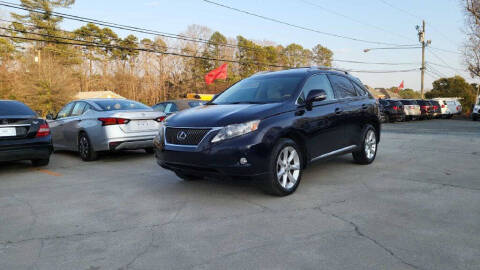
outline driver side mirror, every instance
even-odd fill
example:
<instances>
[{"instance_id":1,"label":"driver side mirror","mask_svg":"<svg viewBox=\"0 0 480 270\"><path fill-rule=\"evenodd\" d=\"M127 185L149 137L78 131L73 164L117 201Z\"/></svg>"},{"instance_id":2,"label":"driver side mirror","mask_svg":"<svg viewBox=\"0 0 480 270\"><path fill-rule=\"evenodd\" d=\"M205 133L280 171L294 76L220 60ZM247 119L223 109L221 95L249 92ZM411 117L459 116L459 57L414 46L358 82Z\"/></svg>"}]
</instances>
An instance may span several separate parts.
<instances>
[{"instance_id":1,"label":"driver side mirror","mask_svg":"<svg viewBox=\"0 0 480 270\"><path fill-rule=\"evenodd\" d=\"M317 102L322 101L327 99L327 93L322 89L315 89L310 91L306 99L306 102L307 108L311 108L314 102Z\"/></svg>"}]
</instances>

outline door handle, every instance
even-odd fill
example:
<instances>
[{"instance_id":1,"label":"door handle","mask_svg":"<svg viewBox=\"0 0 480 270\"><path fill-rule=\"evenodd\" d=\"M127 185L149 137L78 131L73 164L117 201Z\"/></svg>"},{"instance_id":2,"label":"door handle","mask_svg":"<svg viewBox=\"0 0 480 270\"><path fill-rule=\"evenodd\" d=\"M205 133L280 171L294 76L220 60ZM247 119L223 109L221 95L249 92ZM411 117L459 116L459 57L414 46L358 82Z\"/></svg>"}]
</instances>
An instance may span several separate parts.
<instances>
[{"instance_id":1,"label":"door handle","mask_svg":"<svg viewBox=\"0 0 480 270\"><path fill-rule=\"evenodd\" d=\"M344 111L342 110L344 109L338 108L335 109L335 114L339 115L340 114Z\"/></svg>"},{"instance_id":2,"label":"door handle","mask_svg":"<svg viewBox=\"0 0 480 270\"><path fill-rule=\"evenodd\" d=\"M368 105L367 104L363 104L362 107L363 111L364 110L368 109Z\"/></svg>"}]
</instances>

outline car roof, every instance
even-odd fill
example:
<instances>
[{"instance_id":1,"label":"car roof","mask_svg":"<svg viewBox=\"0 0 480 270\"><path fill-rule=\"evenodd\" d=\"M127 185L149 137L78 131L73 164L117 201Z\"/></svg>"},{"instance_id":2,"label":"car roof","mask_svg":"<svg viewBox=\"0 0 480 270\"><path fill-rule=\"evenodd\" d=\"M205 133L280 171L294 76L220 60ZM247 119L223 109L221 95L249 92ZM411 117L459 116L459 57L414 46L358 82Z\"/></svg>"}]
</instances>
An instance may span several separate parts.
<instances>
[{"instance_id":1,"label":"car roof","mask_svg":"<svg viewBox=\"0 0 480 270\"><path fill-rule=\"evenodd\" d=\"M297 68L294 68L285 70L277 71L265 71L254 74L252 77L262 76L263 77L273 77L285 75L303 75L305 76L314 74L319 73L324 73L328 74L341 75L349 77L353 80L355 80L359 81L359 79L351 75L346 71L345 71L338 69L327 67L301 67Z\"/></svg>"}]
</instances>

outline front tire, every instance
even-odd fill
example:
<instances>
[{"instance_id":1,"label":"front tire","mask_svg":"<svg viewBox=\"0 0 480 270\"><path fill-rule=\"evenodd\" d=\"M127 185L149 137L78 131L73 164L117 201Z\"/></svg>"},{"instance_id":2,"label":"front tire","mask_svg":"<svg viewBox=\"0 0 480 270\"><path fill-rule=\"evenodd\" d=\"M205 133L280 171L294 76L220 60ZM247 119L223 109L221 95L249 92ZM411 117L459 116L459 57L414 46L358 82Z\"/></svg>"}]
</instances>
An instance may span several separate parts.
<instances>
[{"instance_id":1,"label":"front tire","mask_svg":"<svg viewBox=\"0 0 480 270\"><path fill-rule=\"evenodd\" d=\"M78 148L80 156L82 160L87 162L96 160L98 157L98 153L94 151L94 150L87 135L85 133L81 133L79 137Z\"/></svg>"},{"instance_id":2,"label":"front tire","mask_svg":"<svg viewBox=\"0 0 480 270\"><path fill-rule=\"evenodd\" d=\"M303 169L303 164L302 153L297 145L293 140L287 139L281 139L275 146L270 156L270 173L265 176L266 177L263 182L263 189L268 193L277 196L286 196L292 194L297 188L301 180Z\"/></svg>"},{"instance_id":3,"label":"front tire","mask_svg":"<svg viewBox=\"0 0 480 270\"><path fill-rule=\"evenodd\" d=\"M378 143L377 134L375 128L370 125L366 125L362 132L362 142L358 151L352 153L355 162L362 165L366 165L370 164L375 160L378 148Z\"/></svg>"}]
</instances>

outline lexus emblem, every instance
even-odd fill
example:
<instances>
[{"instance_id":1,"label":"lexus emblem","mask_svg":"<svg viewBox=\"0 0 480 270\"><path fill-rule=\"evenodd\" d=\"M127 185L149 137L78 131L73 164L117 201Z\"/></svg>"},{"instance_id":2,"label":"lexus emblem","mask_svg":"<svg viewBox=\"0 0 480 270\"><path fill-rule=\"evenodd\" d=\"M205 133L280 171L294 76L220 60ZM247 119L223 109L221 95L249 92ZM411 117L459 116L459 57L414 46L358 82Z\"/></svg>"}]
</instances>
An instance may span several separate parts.
<instances>
[{"instance_id":1,"label":"lexus emblem","mask_svg":"<svg viewBox=\"0 0 480 270\"><path fill-rule=\"evenodd\" d=\"M182 131L181 131L177 133L177 137L176 135L178 141L184 141L187 137L187 136L186 132Z\"/></svg>"}]
</instances>

